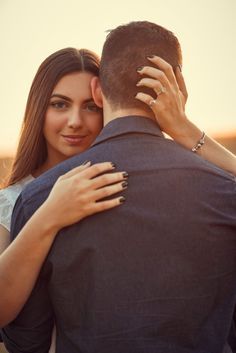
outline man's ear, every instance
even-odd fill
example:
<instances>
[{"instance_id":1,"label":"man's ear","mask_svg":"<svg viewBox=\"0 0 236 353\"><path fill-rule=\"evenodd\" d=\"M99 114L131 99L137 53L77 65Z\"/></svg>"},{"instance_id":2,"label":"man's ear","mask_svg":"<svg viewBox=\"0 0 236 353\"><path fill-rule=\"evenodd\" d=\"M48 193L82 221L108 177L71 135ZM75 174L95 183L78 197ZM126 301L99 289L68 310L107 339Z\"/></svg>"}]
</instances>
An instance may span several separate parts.
<instances>
[{"instance_id":1,"label":"man's ear","mask_svg":"<svg viewBox=\"0 0 236 353\"><path fill-rule=\"evenodd\" d=\"M91 81L91 86L92 96L96 105L101 108L103 108L103 98L101 89L100 82L98 77L93 77Z\"/></svg>"}]
</instances>

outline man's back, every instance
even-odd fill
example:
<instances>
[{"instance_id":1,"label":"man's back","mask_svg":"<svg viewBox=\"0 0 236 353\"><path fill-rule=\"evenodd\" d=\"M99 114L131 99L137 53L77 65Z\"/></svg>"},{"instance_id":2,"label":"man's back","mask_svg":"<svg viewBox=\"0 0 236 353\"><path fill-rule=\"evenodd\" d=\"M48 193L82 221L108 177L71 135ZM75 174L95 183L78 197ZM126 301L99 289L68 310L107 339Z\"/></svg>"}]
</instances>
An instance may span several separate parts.
<instances>
[{"instance_id":1,"label":"man's back","mask_svg":"<svg viewBox=\"0 0 236 353\"><path fill-rule=\"evenodd\" d=\"M236 286L235 282L236 260L236 214L235 181L231 176L202 160L190 152L184 150L171 141L163 138L157 126L151 120L139 117L128 117L115 120L107 125L91 150L82 156L94 162L105 160L113 161L119 170L127 170L129 174L129 187L125 193L127 200L122 207L95 215L61 231L58 236L41 273L41 279L24 311L8 329L10 338L12 329L20 331L22 323L39 327L37 340L40 341L40 325L44 326L41 332L46 332L51 326L49 314L53 307L57 328L57 352L133 352L138 353L167 352L221 352L228 335L235 304ZM49 192L51 184L50 179L79 163L81 156L66 162L43 178L27 189L23 195L24 212L27 219ZM52 306L46 299L48 292ZM44 352L37 347L33 352ZM35 203L34 195L40 195ZM16 225L14 234L19 232Z\"/></svg>"}]
</instances>

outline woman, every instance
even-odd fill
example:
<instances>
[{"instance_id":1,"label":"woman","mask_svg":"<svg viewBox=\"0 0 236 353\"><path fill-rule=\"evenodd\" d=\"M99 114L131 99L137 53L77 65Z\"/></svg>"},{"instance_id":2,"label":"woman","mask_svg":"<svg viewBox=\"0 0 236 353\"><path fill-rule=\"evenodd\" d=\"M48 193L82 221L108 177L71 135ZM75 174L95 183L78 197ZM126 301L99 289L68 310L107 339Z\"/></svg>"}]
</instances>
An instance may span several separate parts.
<instances>
[{"instance_id":1,"label":"woman","mask_svg":"<svg viewBox=\"0 0 236 353\"><path fill-rule=\"evenodd\" d=\"M101 117L101 113L93 103L88 83L92 76L98 74L98 60L93 57L92 62L92 67L97 66L94 71L87 66L85 57L91 56L91 52L85 51L79 54L73 49L65 49L50 56L41 66L34 80L27 105L25 120L32 122L30 128L25 121L22 136L9 185L15 183L32 174L37 176L61 161L88 148L102 127L102 121L94 121L94 117ZM49 197L22 230L18 237L0 258L0 275L3 279L2 284L5 294L0 303L0 313L1 311L1 304L5 313L1 323L5 324L14 318L22 307L34 284L42 264L59 229L77 221L88 215L103 209L105 203L96 203L96 199L92 198L92 204L88 204L88 196L91 192L96 193L98 188L114 182L119 182L116 186L105 188L103 195L99 195L99 199L108 192L113 193L123 190L127 183L120 182L128 176L123 173L105 175L107 179L101 184L101 180L91 179L98 173L113 170L110 163L90 168L86 165L72 171L61 177L55 185ZM168 110L160 114L158 104L151 107L158 118L158 121L164 131L169 119L174 116L183 120L182 129L187 121L183 119L182 111L184 107L183 97L175 80L175 86L167 88L169 99L167 104ZM92 120L89 119L92 127L92 133L78 118L78 111L89 111L94 113ZM64 122L61 126L61 117L69 111L71 113L66 126L74 133L64 130ZM181 73L177 69L176 76L180 87L185 95ZM78 199L72 200L67 200L68 195L75 193L75 182L78 189ZM123 199L117 198L105 206L109 208L118 205ZM71 211L76 209L84 202L83 214ZM155 84L158 84L157 69L149 76L154 78ZM82 94L79 98L68 90L75 85L75 92ZM10 275L11 280L10 297L6 290ZM156 58L158 67L166 74L166 70ZM60 71L54 78L53 73L56 69L58 64ZM40 228L43 219L43 224L49 225L49 229ZM16 171L20 164L22 172L17 175ZM29 135L34 133L38 130L38 136L32 136L29 140ZM80 68L75 64L73 60L79 60ZM18 280L14 275L16 267L18 271ZM37 163L32 159L33 155L38 157ZM166 79L172 81L174 73ZM16 289L19 297L15 298ZM70 207L73 201L75 207ZM58 210L58 204L63 205ZM142 100L149 105L149 101ZM166 131L172 134L167 127ZM69 65L72 60L74 65ZM11 303L7 308L6 303ZM175 90L175 96L171 93ZM178 104L181 96L181 104ZM31 163L27 162L31 157ZM36 232L40 229L40 235ZM36 140L37 146L33 145ZM42 98L42 87L44 94ZM89 184L91 189L87 190ZM22 278L24 285L22 289ZM32 238L32 228L34 236ZM4 275L6 283L4 285Z\"/></svg>"},{"instance_id":2,"label":"woman","mask_svg":"<svg viewBox=\"0 0 236 353\"><path fill-rule=\"evenodd\" d=\"M101 110L95 105L91 96L90 87L91 78L98 74L98 59L95 54L87 50L79 50L68 48L54 53L43 62L34 78L27 103L20 141L17 152L6 188L2 190L0 195L1 209L0 217L1 221L0 231L1 251L9 244L10 218L15 201L24 186L30 181L58 163L87 149L95 139L103 126ZM90 166L89 162L62 176L56 183L49 197L22 230L17 238L0 257L0 286L1 290L0 313L0 324L4 325L15 317L25 302L31 291L44 260L59 229L82 219L91 214L117 206L125 199L120 196L107 201L97 201L125 189L127 185L125 173L109 173L114 170L114 165L109 162Z\"/></svg>"}]
</instances>

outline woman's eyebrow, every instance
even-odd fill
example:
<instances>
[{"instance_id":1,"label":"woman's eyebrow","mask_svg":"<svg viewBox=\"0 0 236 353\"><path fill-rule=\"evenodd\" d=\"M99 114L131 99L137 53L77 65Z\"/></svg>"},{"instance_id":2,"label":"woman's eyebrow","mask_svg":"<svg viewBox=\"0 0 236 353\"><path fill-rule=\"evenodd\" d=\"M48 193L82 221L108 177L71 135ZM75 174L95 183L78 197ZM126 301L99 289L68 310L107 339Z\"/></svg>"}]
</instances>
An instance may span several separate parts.
<instances>
[{"instance_id":1,"label":"woman's eyebrow","mask_svg":"<svg viewBox=\"0 0 236 353\"><path fill-rule=\"evenodd\" d=\"M72 100L68 97L60 94L54 93L56 94L52 94L50 98L54 98L55 97L60 98L66 100L70 102L72 102Z\"/></svg>"},{"instance_id":2,"label":"woman's eyebrow","mask_svg":"<svg viewBox=\"0 0 236 353\"><path fill-rule=\"evenodd\" d=\"M71 101L73 100L68 97L61 94L60 94L54 93L56 94L51 94L53 95L49 98L51 99L57 97L55 98L60 98L66 100L70 102L73 102ZM89 98L84 100L84 103L94 102L93 98L91 97Z\"/></svg>"}]
</instances>

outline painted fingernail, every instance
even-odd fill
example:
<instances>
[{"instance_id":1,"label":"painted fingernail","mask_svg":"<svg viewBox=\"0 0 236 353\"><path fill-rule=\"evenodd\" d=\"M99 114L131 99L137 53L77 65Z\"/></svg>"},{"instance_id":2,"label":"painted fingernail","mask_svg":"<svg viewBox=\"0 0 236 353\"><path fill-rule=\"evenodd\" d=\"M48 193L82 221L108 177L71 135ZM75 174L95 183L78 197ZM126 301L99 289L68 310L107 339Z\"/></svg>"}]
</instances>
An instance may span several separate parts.
<instances>
[{"instance_id":1,"label":"painted fingernail","mask_svg":"<svg viewBox=\"0 0 236 353\"><path fill-rule=\"evenodd\" d=\"M141 70L145 67L141 66L137 68L137 70L138 72L143 71Z\"/></svg>"},{"instance_id":2,"label":"painted fingernail","mask_svg":"<svg viewBox=\"0 0 236 353\"><path fill-rule=\"evenodd\" d=\"M180 71L181 73L182 71L182 66L179 64L177 65Z\"/></svg>"},{"instance_id":3,"label":"painted fingernail","mask_svg":"<svg viewBox=\"0 0 236 353\"><path fill-rule=\"evenodd\" d=\"M122 188L127 188L128 184L128 183L129 182L126 181L122 182L121 186L122 184Z\"/></svg>"},{"instance_id":4,"label":"painted fingernail","mask_svg":"<svg viewBox=\"0 0 236 353\"><path fill-rule=\"evenodd\" d=\"M119 198L119 201L120 203L124 203L125 201L126 200L124 196L123 196Z\"/></svg>"},{"instance_id":5,"label":"painted fingernail","mask_svg":"<svg viewBox=\"0 0 236 353\"><path fill-rule=\"evenodd\" d=\"M129 174L127 172L123 172L122 174L124 178L130 177L129 176Z\"/></svg>"},{"instance_id":6,"label":"painted fingernail","mask_svg":"<svg viewBox=\"0 0 236 353\"><path fill-rule=\"evenodd\" d=\"M84 161L82 165L85 165L89 163L91 164L91 161L86 160L85 163Z\"/></svg>"},{"instance_id":7,"label":"painted fingernail","mask_svg":"<svg viewBox=\"0 0 236 353\"><path fill-rule=\"evenodd\" d=\"M147 56L148 59L152 59L155 58L155 55L151 55Z\"/></svg>"},{"instance_id":8,"label":"painted fingernail","mask_svg":"<svg viewBox=\"0 0 236 353\"><path fill-rule=\"evenodd\" d=\"M113 168L117 167L116 166L113 162L110 162L110 163L112 167Z\"/></svg>"}]
</instances>

